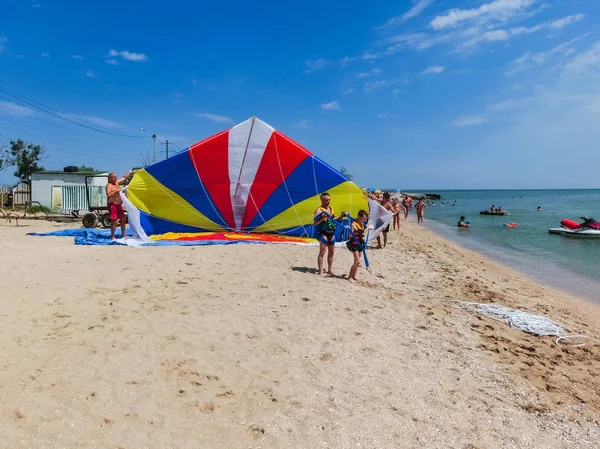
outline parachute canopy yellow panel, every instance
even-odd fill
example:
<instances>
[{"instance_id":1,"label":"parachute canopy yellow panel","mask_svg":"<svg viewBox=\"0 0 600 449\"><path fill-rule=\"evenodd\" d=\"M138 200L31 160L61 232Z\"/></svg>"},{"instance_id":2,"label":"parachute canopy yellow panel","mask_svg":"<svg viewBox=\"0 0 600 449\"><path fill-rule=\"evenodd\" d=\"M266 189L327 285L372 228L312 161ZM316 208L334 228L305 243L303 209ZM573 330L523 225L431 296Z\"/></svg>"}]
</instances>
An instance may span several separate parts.
<instances>
[{"instance_id":1,"label":"parachute canopy yellow panel","mask_svg":"<svg viewBox=\"0 0 600 449\"><path fill-rule=\"evenodd\" d=\"M257 118L253 118L193 145L173 157L150 166L136 173L127 190L127 197L140 212L140 223L147 235L208 232L264 233L303 237L315 237L314 211L320 204L320 196L324 191L331 194L331 205L338 214L344 209L355 217L360 209L369 210L366 195L361 189L304 147Z\"/></svg>"}]
</instances>

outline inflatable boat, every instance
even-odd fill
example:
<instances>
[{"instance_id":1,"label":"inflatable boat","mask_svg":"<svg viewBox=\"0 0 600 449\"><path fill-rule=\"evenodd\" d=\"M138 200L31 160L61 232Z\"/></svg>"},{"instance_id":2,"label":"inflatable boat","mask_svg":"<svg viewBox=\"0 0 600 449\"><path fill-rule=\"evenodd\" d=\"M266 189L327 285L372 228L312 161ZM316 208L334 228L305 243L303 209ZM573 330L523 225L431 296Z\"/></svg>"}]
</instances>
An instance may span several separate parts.
<instances>
[{"instance_id":1,"label":"inflatable boat","mask_svg":"<svg viewBox=\"0 0 600 449\"><path fill-rule=\"evenodd\" d=\"M491 212L488 210L484 210L486 211L480 211L480 215L493 215L502 216L509 215L508 212L504 211L500 212Z\"/></svg>"}]
</instances>

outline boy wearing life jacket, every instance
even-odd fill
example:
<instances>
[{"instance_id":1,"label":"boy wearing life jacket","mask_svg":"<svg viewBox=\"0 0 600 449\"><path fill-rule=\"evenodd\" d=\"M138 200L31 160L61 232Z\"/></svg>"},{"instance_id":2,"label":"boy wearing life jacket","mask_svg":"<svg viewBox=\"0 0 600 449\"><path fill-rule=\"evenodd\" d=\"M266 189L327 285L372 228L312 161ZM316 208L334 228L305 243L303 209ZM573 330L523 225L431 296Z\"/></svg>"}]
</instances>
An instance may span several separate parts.
<instances>
[{"instance_id":1,"label":"boy wearing life jacket","mask_svg":"<svg viewBox=\"0 0 600 449\"><path fill-rule=\"evenodd\" d=\"M349 272L348 279L351 283L357 281L356 275L360 262L360 257L364 249L366 233L365 224L368 218L368 213L361 209L358 213L357 220L351 222L351 226L352 234L347 243L347 248L352 252L354 260Z\"/></svg>"},{"instance_id":2,"label":"boy wearing life jacket","mask_svg":"<svg viewBox=\"0 0 600 449\"><path fill-rule=\"evenodd\" d=\"M314 214L314 224L319 242L319 252L317 260L318 268L318 274L323 276L323 260L326 250L328 254L327 260L328 268L327 274L334 275L332 269L333 265L335 242L335 233L336 225L333 219L335 216L334 212L330 205L331 198L328 192L323 192L320 197L321 201L321 206L317 208Z\"/></svg>"}]
</instances>

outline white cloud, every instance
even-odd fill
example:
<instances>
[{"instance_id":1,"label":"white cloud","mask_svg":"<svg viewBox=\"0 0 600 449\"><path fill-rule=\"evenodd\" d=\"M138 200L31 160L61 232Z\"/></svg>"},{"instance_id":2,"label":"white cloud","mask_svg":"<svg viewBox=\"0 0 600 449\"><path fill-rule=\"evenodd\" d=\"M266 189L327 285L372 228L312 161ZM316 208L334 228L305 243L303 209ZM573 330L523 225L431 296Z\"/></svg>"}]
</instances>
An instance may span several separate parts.
<instances>
[{"instance_id":1,"label":"white cloud","mask_svg":"<svg viewBox=\"0 0 600 449\"><path fill-rule=\"evenodd\" d=\"M379 118L385 118L389 116L386 114L377 114L376 117Z\"/></svg>"},{"instance_id":2,"label":"white cloud","mask_svg":"<svg viewBox=\"0 0 600 449\"><path fill-rule=\"evenodd\" d=\"M392 94L396 95L402 92L401 91L400 89L394 89L392 93Z\"/></svg>"},{"instance_id":3,"label":"white cloud","mask_svg":"<svg viewBox=\"0 0 600 449\"><path fill-rule=\"evenodd\" d=\"M298 124L293 125L294 128L303 129L309 129L311 126L310 121L306 119L304 119L297 123Z\"/></svg>"},{"instance_id":4,"label":"white cloud","mask_svg":"<svg viewBox=\"0 0 600 449\"><path fill-rule=\"evenodd\" d=\"M51 55L47 52L44 52L40 55L45 58L49 58L50 56Z\"/></svg>"},{"instance_id":5,"label":"white cloud","mask_svg":"<svg viewBox=\"0 0 600 449\"><path fill-rule=\"evenodd\" d=\"M370 92L377 89L382 87L389 86L395 83L395 81L389 80L380 80L376 81L370 81L366 82L364 86L366 92Z\"/></svg>"},{"instance_id":6,"label":"white cloud","mask_svg":"<svg viewBox=\"0 0 600 449\"><path fill-rule=\"evenodd\" d=\"M360 58L363 60L374 60L378 59L381 55L377 53L369 52L365 52L367 53L362 54Z\"/></svg>"},{"instance_id":7,"label":"white cloud","mask_svg":"<svg viewBox=\"0 0 600 449\"><path fill-rule=\"evenodd\" d=\"M426 8L432 4L434 0L413 0L414 6L404 13L398 16L394 17L390 19L382 26L377 29L383 29L392 27L403 23L408 20L421 14Z\"/></svg>"},{"instance_id":8,"label":"white cloud","mask_svg":"<svg viewBox=\"0 0 600 449\"><path fill-rule=\"evenodd\" d=\"M486 23L494 20L498 21L507 20L513 17L525 9L534 4L535 0L497 0L484 4L477 8L469 9L453 9L442 15L435 17L430 24L433 29L438 30L459 26L463 22L477 19L480 23Z\"/></svg>"},{"instance_id":9,"label":"white cloud","mask_svg":"<svg viewBox=\"0 0 600 449\"><path fill-rule=\"evenodd\" d=\"M105 63L112 65L118 65L118 61L115 59L109 59L105 61L107 62Z\"/></svg>"},{"instance_id":10,"label":"white cloud","mask_svg":"<svg viewBox=\"0 0 600 449\"><path fill-rule=\"evenodd\" d=\"M340 110L340 106L338 102L338 101L335 101L335 100L328 103L321 104L321 106L320 107L325 110Z\"/></svg>"},{"instance_id":11,"label":"white cloud","mask_svg":"<svg viewBox=\"0 0 600 449\"><path fill-rule=\"evenodd\" d=\"M411 18L415 17L421 14L427 7L433 3L433 0L414 0L415 5L405 13L402 16L403 20L407 20Z\"/></svg>"},{"instance_id":12,"label":"white cloud","mask_svg":"<svg viewBox=\"0 0 600 449\"><path fill-rule=\"evenodd\" d=\"M600 74L600 40L598 40L585 51L574 57L570 62L566 64L565 69L566 73L584 75Z\"/></svg>"},{"instance_id":13,"label":"white cloud","mask_svg":"<svg viewBox=\"0 0 600 449\"><path fill-rule=\"evenodd\" d=\"M506 100L499 103L493 104L488 106L488 109L492 111L505 111L514 109L526 103L528 99L512 99L510 100Z\"/></svg>"},{"instance_id":14,"label":"white cloud","mask_svg":"<svg viewBox=\"0 0 600 449\"><path fill-rule=\"evenodd\" d=\"M0 53L3 53L6 49L6 44L8 43L8 39L6 37L2 36L0 36Z\"/></svg>"},{"instance_id":15,"label":"white cloud","mask_svg":"<svg viewBox=\"0 0 600 449\"><path fill-rule=\"evenodd\" d=\"M386 41L390 43L397 43L406 44L409 46L415 46L422 41L428 36L424 33L405 33L389 37Z\"/></svg>"},{"instance_id":16,"label":"white cloud","mask_svg":"<svg viewBox=\"0 0 600 449\"><path fill-rule=\"evenodd\" d=\"M485 42L490 42L505 41L515 36L528 35L542 30L551 28L555 29L564 27L571 24L575 23L583 18L583 14L566 17L552 22L546 22L530 27L515 27L508 29L510 30L498 29L479 33L467 40L463 42L457 47L457 51L466 50L475 47L479 44Z\"/></svg>"},{"instance_id":17,"label":"white cloud","mask_svg":"<svg viewBox=\"0 0 600 449\"><path fill-rule=\"evenodd\" d=\"M345 57L339 60L340 64L344 67L348 65L351 62L356 60L358 58L354 57Z\"/></svg>"},{"instance_id":18,"label":"white cloud","mask_svg":"<svg viewBox=\"0 0 600 449\"><path fill-rule=\"evenodd\" d=\"M135 53L127 51L118 51L111 49L108 54L109 58L121 57L123 59L129 61L140 62L147 61L147 56L142 53Z\"/></svg>"},{"instance_id":19,"label":"white cloud","mask_svg":"<svg viewBox=\"0 0 600 449\"><path fill-rule=\"evenodd\" d=\"M440 66L431 66L422 71L422 74L439 74L443 72L444 72L445 68L446 67Z\"/></svg>"},{"instance_id":20,"label":"white cloud","mask_svg":"<svg viewBox=\"0 0 600 449\"><path fill-rule=\"evenodd\" d=\"M565 58L571 55L575 51L571 46L575 43L589 36L592 33L587 33L556 46L548 51L536 53L527 53L513 61L510 68L507 70L506 75L508 76L528 70L543 64L550 58L555 55L561 55Z\"/></svg>"},{"instance_id":21,"label":"white cloud","mask_svg":"<svg viewBox=\"0 0 600 449\"><path fill-rule=\"evenodd\" d=\"M319 70L325 67L329 64L329 60L322 58L319 59L306 61L305 62L305 63L307 67L306 73L310 73L314 71Z\"/></svg>"},{"instance_id":22,"label":"white cloud","mask_svg":"<svg viewBox=\"0 0 600 449\"><path fill-rule=\"evenodd\" d=\"M116 122L106 119L95 116L91 116L72 114L60 114L64 117L74 120L87 122L101 127L108 128L124 128L124 126Z\"/></svg>"},{"instance_id":23,"label":"white cloud","mask_svg":"<svg viewBox=\"0 0 600 449\"><path fill-rule=\"evenodd\" d=\"M93 70L88 70L85 75L85 76L90 78L94 78L97 76L91 71Z\"/></svg>"},{"instance_id":24,"label":"white cloud","mask_svg":"<svg viewBox=\"0 0 600 449\"><path fill-rule=\"evenodd\" d=\"M462 127L473 126L483 124L489 120L485 116L481 115L475 115L473 116L467 116L459 118L450 124L455 127Z\"/></svg>"},{"instance_id":25,"label":"white cloud","mask_svg":"<svg viewBox=\"0 0 600 449\"><path fill-rule=\"evenodd\" d=\"M379 75L381 73L381 69L377 68L373 68L372 70L365 72L361 72L357 74L357 78L362 78Z\"/></svg>"},{"instance_id":26,"label":"white cloud","mask_svg":"<svg viewBox=\"0 0 600 449\"><path fill-rule=\"evenodd\" d=\"M26 116L30 116L35 115L35 111L33 109L20 105L16 103L5 101L0 101L0 113L3 109L7 114L11 115Z\"/></svg>"},{"instance_id":27,"label":"white cloud","mask_svg":"<svg viewBox=\"0 0 600 449\"><path fill-rule=\"evenodd\" d=\"M197 86L197 81L196 79L192 79L191 82L193 86Z\"/></svg>"},{"instance_id":28,"label":"white cloud","mask_svg":"<svg viewBox=\"0 0 600 449\"><path fill-rule=\"evenodd\" d=\"M349 88L342 90L342 94L344 95L348 95L355 92L355 89L353 88Z\"/></svg>"},{"instance_id":29,"label":"white cloud","mask_svg":"<svg viewBox=\"0 0 600 449\"><path fill-rule=\"evenodd\" d=\"M34 4L33 3L32 8L36 9L41 7L42 6L38 3L39 4Z\"/></svg>"},{"instance_id":30,"label":"white cloud","mask_svg":"<svg viewBox=\"0 0 600 449\"><path fill-rule=\"evenodd\" d=\"M210 120L217 123L230 123L234 121L231 118L226 116L207 113L197 113L196 116L202 118Z\"/></svg>"},{"instance_id":31,"label":"white cloud","mask_svg":"<svg viewBox=\"0 0 600 449\"><path fill-rule=\"evenodd\" d=\"M571 15L558 20L552 22L551 24L552 28L556 28L559 29L571 24L581 21L584 17L584 14L578 14L574 15Z\"/></svg>"},{"instance_id":32,"label":"white cloud","mask_svg":"<svg viewBox=\"0 0 600 449\"><path fill-rule=\"evenodd\" d=\"M505 30L494 30L492 31L488 31L483 34L484 40L491 42L508 40L510 37L510 33Z\"/></svg>"},{"instance_id":33,"label":"white cloud","mask_svg":"<svg viewBox=\"0 0 600 449\"><path fill-rule=\"evenodd\" d=\"M78 55L72 55L72 59L79 60L84 60L84 58L82 56Z\"/></svg>"}]
</instances>

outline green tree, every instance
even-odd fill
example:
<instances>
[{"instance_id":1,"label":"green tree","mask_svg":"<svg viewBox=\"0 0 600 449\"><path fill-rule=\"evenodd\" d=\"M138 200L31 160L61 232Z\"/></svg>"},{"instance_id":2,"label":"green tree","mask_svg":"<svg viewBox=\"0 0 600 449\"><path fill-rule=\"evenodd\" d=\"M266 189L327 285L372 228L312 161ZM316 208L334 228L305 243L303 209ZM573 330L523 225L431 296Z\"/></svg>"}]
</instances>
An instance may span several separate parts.
<instances>
[{"instance_id":1,"label":"green tree","mask_svg":"<svg viewBox=\"0 0 600 449\"><path fill-rule=\"evenodd\" d=\"M338 170L342 176L346 177L348 180L352 181L353 179L353 174L352 176L344 166L340 166Z\"/></svg>"},{"instance_id":2,"label":"green tree","mask_svg":"<svg viewBox=\"0 0 600 449\"><path fill-rule=\"evenodd\" d=\"M144 168L153 164L156 162L153 157L153 155L149 152L139 153L139 157L136 164L143 168Z\"/></svg>"},{"instance_id":3,"label":"green tree","mask_svg":"<svg viewBox=\"0 0 600 449\"><path fill-rule=\"evenodd\" d=\"M78 171L83 172L92 172L96 170L92 167L83 165L78 167Z\"/></svg>"},{"instance_id":4,"label":"green tree","mask_svg":"<svg viewBox=\"0 0 600 449\"><path fill-rule=\"evenodd\" d=\"M0 170L2 170L8 167L13 165L12 160L9 149L8 149L7 145L1 142L0 143Z\"/></svg>"},{"instance_id":5,"label":"green tree","mask_svg":"<svg viewBox=\"0 0 600 449\"><path fill-rule=\"evenodd\" d=\"M43 170L42 166L38 165L39 161L45 157L45 149L40 145L35 145L31 143L27 143L20 139L15 141L10 141L10 155L12 159L12 165L16 166L17 170L14 172L14 176L18 178L22 181L30 181L32 173Z\"/></svg>"}]
</instances>

